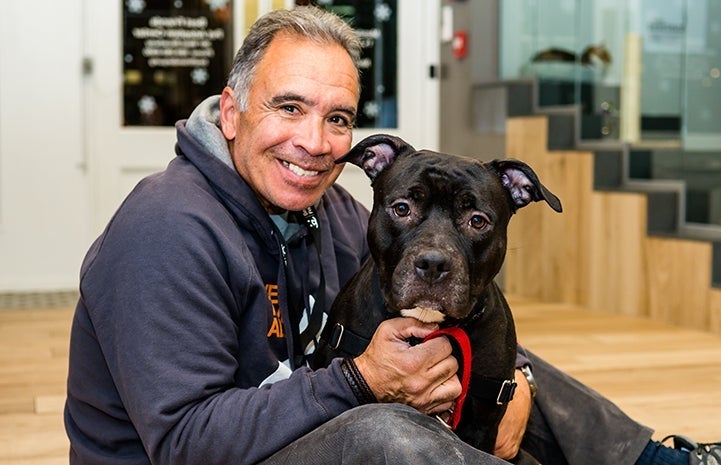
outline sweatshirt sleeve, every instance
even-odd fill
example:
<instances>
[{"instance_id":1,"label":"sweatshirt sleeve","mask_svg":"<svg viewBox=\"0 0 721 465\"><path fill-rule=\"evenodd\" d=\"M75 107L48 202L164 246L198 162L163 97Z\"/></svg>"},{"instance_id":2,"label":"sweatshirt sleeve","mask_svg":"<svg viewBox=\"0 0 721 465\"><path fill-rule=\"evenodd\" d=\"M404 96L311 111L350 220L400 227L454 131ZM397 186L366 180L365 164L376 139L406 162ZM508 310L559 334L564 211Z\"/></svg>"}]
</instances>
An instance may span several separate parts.
<instances>
[{"instance_id":1,"label":"sweatshirt sleeve","mask_svg":"<svg viewBox=\"0 0 721 465\"><path fill-rule=\"evenodd\" d=\"M238 236L226 233L238 228L227 215L208 216L207 212L193 214L159 205L153 215L127 206L110 225L81 281L81 292L115 392L95 392L93 401L105 411L107 421L123 420L133 428L154 464L253 464L358 403L341 373L338 361L321 370L298 369L284 380L254 388L243 376L257 369L256 387L269 377L278 363L258 338L262 322L258 314L267 315L268 297L247 248L237 243Z\"/></svg>"},{"instance_id":2,"label":"sweatshirt sleeve","mask_svg":"<svg viewBox=\"0 0 721 465\"><path fill-rule=\"evenodd\" d=\"M526 353L525 349L519 344L517 344L517 350L515 368L518 369L522 368L524 366L530 366L531 362Z\"/></svg>"}]
</instances>

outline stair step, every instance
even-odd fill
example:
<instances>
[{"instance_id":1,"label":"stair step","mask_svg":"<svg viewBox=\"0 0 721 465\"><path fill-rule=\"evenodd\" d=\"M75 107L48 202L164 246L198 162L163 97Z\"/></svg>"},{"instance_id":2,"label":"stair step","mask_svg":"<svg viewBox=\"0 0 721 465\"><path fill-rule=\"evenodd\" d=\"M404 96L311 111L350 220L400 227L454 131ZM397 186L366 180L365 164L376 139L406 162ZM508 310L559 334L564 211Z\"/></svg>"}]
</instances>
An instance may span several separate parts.
<instances>
[{"instance_id":1,"label":"stair step","mask_svg":"<svg viewBox=\"0 0 721 465\"><path fill-rule=\"evenodd\" d=\"M687 222L687 210L688 186L683 180L669 179L652 179L651 165L654 154L666 152L672 154L682 151L681 141L674 139L647 140L635 143L629 143L613 139L590 139L584 138L580 105L538 106L538 82L532 78L484 83L489 87L506 87L507 117L542 115L547 116L547 150L592 152L594 156L594 189L601 191L634 192L647 194L647 233L653 235L711 242L713 248L712 273L712 285L721 288L721 225L706 225ZM706 165L699 169L709 169Z\"/></svg>"}]
</instances>

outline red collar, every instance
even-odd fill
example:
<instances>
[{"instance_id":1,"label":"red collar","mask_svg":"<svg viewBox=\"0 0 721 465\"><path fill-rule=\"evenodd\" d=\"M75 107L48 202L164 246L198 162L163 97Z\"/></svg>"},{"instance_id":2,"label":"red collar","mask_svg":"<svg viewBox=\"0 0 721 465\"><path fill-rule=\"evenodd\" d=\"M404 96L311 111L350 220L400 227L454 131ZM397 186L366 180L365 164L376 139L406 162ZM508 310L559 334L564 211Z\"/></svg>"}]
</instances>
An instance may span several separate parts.
<instances>
[{"instance_id":1,"label":"red collar","mask_svg":"<svg viewBox=\"0 0 721 465\"><path fill-rule=\"evenodd\" d=\"M462 409L468 390L471 373L471 347L469 339L465 331L458 327L450 327L440 329L432 333L422 340L425 341L444 335L453 338L461 349L462 361L461 381L462 391L456 401L448 423L454 431L460 422Z\"/></svg>"}]
</instances>

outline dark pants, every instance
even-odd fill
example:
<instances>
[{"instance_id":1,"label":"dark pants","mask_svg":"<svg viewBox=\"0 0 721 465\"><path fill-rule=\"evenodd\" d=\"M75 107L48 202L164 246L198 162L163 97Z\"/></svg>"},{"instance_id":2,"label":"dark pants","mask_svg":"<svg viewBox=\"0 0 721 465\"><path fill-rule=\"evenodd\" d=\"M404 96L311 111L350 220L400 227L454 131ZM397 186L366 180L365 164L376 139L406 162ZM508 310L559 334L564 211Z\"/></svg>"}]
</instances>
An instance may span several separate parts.
<instances>
[{"instance_id":1,"label":"dark pants","mask_svg":"<svg viewBox=\"0 0 721 465\"><path fill-rule=\"evenodd\" d=\"M421 414L413 408L398 404L369 404L352 409L326 423L278 452L260 464L265 465L339 465L343 464L378 465L384 464L403 465L471 464L490 465L502 465L506 462L477 450L464 443L437 419Z\"/></svg>"},{"instance_id":2,"label":"dark pants","mask_svg":"<svg viewBox=\"0 0 721 465\"><path fill-rule=\"evenodd\" d=\"M633 465L651 438L653 431L631 419L612 403L595 391L577 381L531 353L527 352L532 363L534 376L537 382L538 390L522 447L545 465Z\"/></svg>"},{"instance_id":3,"label":"dark pants","mask_svg":"<svg viewBox=\"0 0 721 465\"><path fill-rule=\"evenodd\" d=\"M355 408L328 422L280 451L261 464L266 465L294 464L300 465L355 464L369 465L392 464L425 465L448 464L505 464L505 462L474 449L462 442L436 419L421 414L409 407L396 404L375 404ZM545 465L631 465L636 461L651 437L652 430L635 422L604 397L529 352L539 389L522 447Z\"/></svg>"}]
</instances>

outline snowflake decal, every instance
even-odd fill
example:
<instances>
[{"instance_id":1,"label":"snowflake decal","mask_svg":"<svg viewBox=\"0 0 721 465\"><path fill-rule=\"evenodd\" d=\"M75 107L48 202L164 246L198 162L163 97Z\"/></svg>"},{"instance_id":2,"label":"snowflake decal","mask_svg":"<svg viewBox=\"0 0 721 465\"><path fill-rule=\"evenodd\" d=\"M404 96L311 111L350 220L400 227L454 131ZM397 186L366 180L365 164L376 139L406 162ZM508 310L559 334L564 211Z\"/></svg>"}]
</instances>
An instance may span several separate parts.
<instances>
[{"instance_id":1,"label":"snowflake decal","mask_svg":"<svg viewBox=\"0 0 721 465\"><path fill-rule=\"evenodd\" d=\"M377 5L374 11L374 14L377 20L381 22L385 22L388 21L392 13L391 8L385 3Z\"/></svg>"},{"instance_id":2,"label":"snowflake decal","mask_svg":"<svg viewBox=\"0 0 721 465\"><path fill-rule=\"evenodd\" d=\"M142 115L149 115L158 109L158 105L154 97L146 95L141 97L138 103L138 107Z\"/></svg>"},{"instance_id":3,"label":"snowflake decal","mask_svg":"<svg viewBox=\"0 0 721 465\"><path fill-rule=\"evenodd\" d=\"M212 12L213 11L214 11L227 7L228 5L229 0L204 0L206 4L208 4Z\"/></svg>"},{"instance_id":4,"label":"snowflake decal","mask_svg":"<svg viewBox=\"0 0 721 465\"><path fill-rule=\"evenodd\" d=\"M126 3L127 8L130 13L137 14L141 13L145 10L146 4L147 3L143 0L127 0Z\"/></svg>"},{"instance_id":5,"label":"snowflake decal","mask_svg":"<svg viewBox=\"0 0 721 465\"><path fill-rule=\"evenodd\" d=\"M369 101L367 102L366 102L363 109L363 113L370 118L375 118L378 116L379 112L379 108L378 104L374 101Z\"/></svg>"},{"instance_id":6,"label":"snowflake decal","mask_svg":"<svg viewBox=\"0 0 721 465\"><path fill-rule=\"evenodd\" d=\"M202 85L206 83L209 79L209 75L208 71L204 68L196 68L191 71L190 76L193 83L197 85Z\"/></svg>"}]
</instances>

